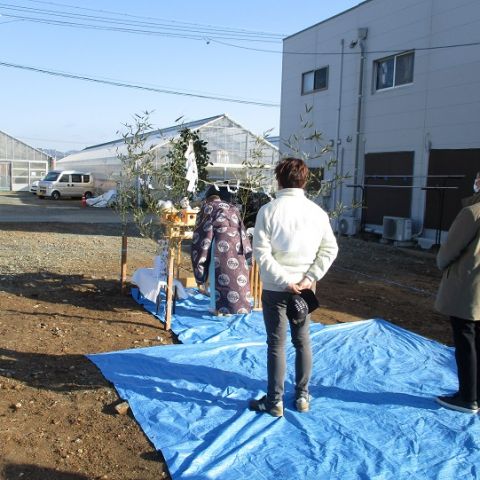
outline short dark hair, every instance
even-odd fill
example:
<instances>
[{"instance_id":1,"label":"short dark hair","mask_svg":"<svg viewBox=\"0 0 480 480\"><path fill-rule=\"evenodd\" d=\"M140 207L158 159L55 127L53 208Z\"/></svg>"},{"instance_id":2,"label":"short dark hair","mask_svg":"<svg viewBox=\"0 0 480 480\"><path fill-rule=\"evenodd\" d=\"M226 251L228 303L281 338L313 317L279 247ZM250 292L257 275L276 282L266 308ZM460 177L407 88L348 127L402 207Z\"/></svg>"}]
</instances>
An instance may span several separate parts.
<instances>
[{"instance_id":1,"label":"short dark hair","mask_svg":"<svg viewBox=\"0 0 480 480\"><path fill-rule=\"evenodd\" d=\"M276 179L282 188L304 188L308 179L309 171L307 166L303 160L297 158L289 157L283 159L276 164L275 171Z\"/></svg>"},{"instance_id":2,"label":"short dark hair","mask_svg":"<svg viewBox=\"0 0 480 480\"><path fill-rule=\"evenodd\" d=\"M211 185L208 189L206 193L205 198L207 198L211 196L218 196L221 200L225 202L230 203L232 202L232 195L230 191L229 193L227 186L225 185Z\"/></svg>"}]
</instances>

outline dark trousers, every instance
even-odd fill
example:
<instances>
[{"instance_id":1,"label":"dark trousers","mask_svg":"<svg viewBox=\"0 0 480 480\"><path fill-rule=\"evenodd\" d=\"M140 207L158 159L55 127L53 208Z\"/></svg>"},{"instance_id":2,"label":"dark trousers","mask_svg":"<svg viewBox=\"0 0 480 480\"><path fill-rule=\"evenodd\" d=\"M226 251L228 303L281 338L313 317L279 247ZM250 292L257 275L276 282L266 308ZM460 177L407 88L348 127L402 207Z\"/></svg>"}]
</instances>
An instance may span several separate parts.
<instances>
[{"instance_id":1,"label":"dark trousers","mask_svg":"<svg viewBox=\"0 0 480 480\"><path fill-rule=\"evenodd\" d=\"M463 400L471 402L476 401L480 401L480 321L467 320L456 317L450 317L455 348L455 357L457 366L459 383L459 393Z\"/></svg>"},{"instance_id":2,"label":"dark trousers","mask_svg":"<svg viewBox=\"0 0 480 480\"><path fill-rule=\"evenodd\" d=\"M273 404L283 400L284 384L286 369L286 361L285 348L287 328L289 323L286 313L287 302L293 293L263 290L262 295L263 313L267 336L267 367L268 377L267 400ZM295 349L295 371L296 397L308 396L308 384L310 379L312 367L312 357L310 337L310 315L302 325L296 325L290 322L290 326L292 343Z\"/></svg>"}]
</instances>

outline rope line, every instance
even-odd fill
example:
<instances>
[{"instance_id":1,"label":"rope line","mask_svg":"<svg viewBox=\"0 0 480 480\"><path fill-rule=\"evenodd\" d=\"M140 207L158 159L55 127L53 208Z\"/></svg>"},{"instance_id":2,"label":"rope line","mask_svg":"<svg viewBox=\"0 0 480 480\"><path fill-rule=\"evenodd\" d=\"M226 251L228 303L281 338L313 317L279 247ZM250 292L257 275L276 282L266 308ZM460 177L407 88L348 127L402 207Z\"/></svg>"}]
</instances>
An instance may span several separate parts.
<instances>
[{"instance_id":1,"label":"rope line","mask_svg":"<svg viewBox=\"0 0 480 480\"><path fill-rule=\"evenodd\" d=\"M410 286L397 282L379 277L361 272L336 265L333 265L332 269L336 269L351 273L352 273L366 277L370 279L380 281L380 282L400 287L401 288L423 294L427 296L433 297L437 294L425 290Z\"/></svg>"}]
</instances>

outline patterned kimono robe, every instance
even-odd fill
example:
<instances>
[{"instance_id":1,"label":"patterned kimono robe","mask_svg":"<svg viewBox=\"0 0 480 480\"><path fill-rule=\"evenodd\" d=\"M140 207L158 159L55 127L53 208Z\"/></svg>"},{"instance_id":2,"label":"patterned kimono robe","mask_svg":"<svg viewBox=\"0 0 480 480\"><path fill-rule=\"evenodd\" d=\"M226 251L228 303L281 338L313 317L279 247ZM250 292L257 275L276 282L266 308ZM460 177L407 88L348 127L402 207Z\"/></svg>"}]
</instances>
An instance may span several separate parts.
<instances>
[{"instance_id":1,"label":"patterned kimono robe","mask_svg":"<svg viewBox=\"0 0 480 480\"><path fill-rule=\"evenodd\" d=\"M219 313L228 314L247 313L251 311L249 276L247 260L252 256L252 249L237 207L217 198L205 201L198 215L192 242L191 256L194 274L197 283L206 283L210 271L214 271L214 278L210 278L210 296L214 296L216 309Z\"/></svg>"}]
</instances>

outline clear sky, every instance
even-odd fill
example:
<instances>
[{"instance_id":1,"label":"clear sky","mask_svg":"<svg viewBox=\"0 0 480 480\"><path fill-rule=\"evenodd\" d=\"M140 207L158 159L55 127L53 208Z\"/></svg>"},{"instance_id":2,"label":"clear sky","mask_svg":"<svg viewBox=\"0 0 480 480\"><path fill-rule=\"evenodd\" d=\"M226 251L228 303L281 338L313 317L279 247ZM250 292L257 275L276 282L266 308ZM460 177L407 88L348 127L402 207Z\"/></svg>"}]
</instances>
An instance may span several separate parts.
<instances>
[{"instance_id":1,"label":"clear sky","mask_svg":"<svg viewBox=\"0 0 480 480\"><path fill-rule=\"evenodd\" d=\"M152 111L151 120L155 129L173 125L179 116L188 121L224 113L259 135L269 129L278 134L280 107L261 106L139 90L49 75L24 69L28 67L97 79L215 97L225 97L278 105L280 101L282 37L290 35L358 4L360 0L299 0L295 2L283 0L244 0L240 2L205 0L164 1L158 0L0 0L0 114L0 130L22 140L35 147L71 150L115 139L123 123L130 122L133 115L146 110ZM263 52L258 49L280 52L274 53Z\"/></svg>"}]
</instances>

